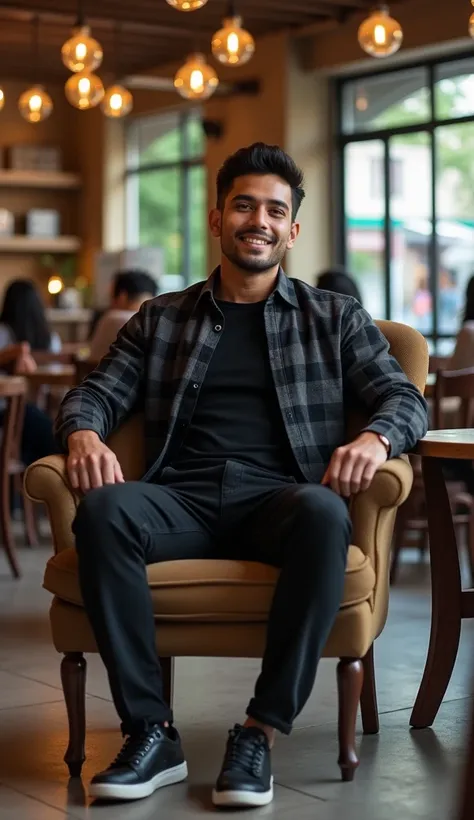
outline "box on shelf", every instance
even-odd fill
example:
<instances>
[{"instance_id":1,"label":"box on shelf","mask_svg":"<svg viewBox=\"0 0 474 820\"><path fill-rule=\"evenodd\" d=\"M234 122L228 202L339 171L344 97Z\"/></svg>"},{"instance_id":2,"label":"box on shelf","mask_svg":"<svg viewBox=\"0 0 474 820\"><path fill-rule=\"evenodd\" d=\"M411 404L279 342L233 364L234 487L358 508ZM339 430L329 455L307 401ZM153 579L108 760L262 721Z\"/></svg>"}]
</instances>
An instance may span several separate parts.
<instances>
[{"instance_id":1,"label":"box on shelf","mask_svg":"<svg viewBox=\"0 0 474 820\"><path fill-rule=\"evenodd\" d=\"M60 216L59 212L53 209L37 209L30 209L26 215L26 235L40 237L57 237L60 233Z\"/></svg>"},{"instance_id":2,"label":"box on shelf","mask_svg":"<svg viewBox=\"0 0 474 820\"><path fill-rule=\"evenodd\" d=\"M10 236L14 235L15 229L15 219L14 214L10 211L4 208L0 208L0 236Z\"/></svg>"},{"instance_id":3,"label":"box on shelf","mask_svg":"<svg viewBox=\"0 0 474 820\"><path fill-rule=\"evenodd\" d=\"M59 147L55 146L23 145L13 145L8 150L8 167L13 170L55 171L61 171L61 151Z\"/></svg>"}]
</instances>

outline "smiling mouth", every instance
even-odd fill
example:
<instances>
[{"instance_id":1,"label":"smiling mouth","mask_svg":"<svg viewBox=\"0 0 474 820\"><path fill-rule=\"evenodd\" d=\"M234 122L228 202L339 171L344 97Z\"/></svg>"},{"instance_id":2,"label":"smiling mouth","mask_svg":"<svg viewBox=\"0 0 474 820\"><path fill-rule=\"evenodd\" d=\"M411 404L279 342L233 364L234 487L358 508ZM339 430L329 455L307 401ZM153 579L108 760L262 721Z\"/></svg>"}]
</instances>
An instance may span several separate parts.
<instances>
[{"instance_id":1,"label":"smiling mouth","mask_svg":"<svg viewBox=\"0 0 474 820\"><path fill-rule=\"evenodd\" d=\"M248 235L243 235L238 238L247 245L251 247L264 247L272 244L271 241L261 237Z\"/></svg>"}]
</instances>

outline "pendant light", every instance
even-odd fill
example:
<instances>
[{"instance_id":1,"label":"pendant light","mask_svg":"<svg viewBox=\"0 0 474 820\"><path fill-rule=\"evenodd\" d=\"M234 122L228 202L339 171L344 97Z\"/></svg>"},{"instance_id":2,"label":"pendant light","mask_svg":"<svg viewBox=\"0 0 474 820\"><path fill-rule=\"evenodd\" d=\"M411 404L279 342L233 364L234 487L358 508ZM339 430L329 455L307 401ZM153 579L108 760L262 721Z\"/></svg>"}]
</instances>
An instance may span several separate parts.
<instances>
[{"instance_id":1,"label":"pendant light","mask_svg":"<svg viewBox=\"0 0 474 820\"><path fill-rule=\"evenodd\" d=\"M42 85L34 85L21 94L18 101L18 107L21 115L30 123L38 123L45 120L52 113L53 107L53 103L51 98ZM40 20L38 16L34 16L32 20L33 25L32 40L34 60L34 64L38 67L40 65L39 54L39 32Z\"/></svg>"},{"instance_id":2,"label":"pendant light","mask_svg":"<svg viewBox=\"0 0 474 820\"><path fill-rule=\"evenodd\" d=\"M242 18L237 14L233 0L230 0L226 16L223 20L223 26L213 35L211 43L212 52L215 58L220 62L226 65L235 66L243 65L251 59L255 50L255 43L253 37L246 29L242 28Z\"/></svg>"},{"instance_id":3,"label":"pendant light","mask_svg":"<svg viewBox=\"0 0 474 820\"><path fill-rule=\"evenodd\" d=\"M190 55L186 61L176 74L174 80L174 85L179 94L186 99L195 100L206 100L213 94L219 83L217 75L213 68L206 61L205 54L197 52Z\"/></svg>"},{"instance_id":4,"label":"pendant light","mask_svg":"<svg viewBox=\"0 0 474 820\"><path fill-rule=\"evenodd\" d=\"M5 102L5 97L4 92L2 87L0 87L0 111L4 108Z\"/></svg>"},{"instance_id":5,"label":"pendant light","mask_svg":"<svg viewBox=\"0 0 474 820\"><path fill-rule=\"evenodd\" d=\"M403 39L403 34L401 26L395 19L390 16L389 10L386 5L382 5L373 11L370 15L360 26L358 32L358 40L361 47L365 52L374 57L383 58L393 54L398 51L401 46Z\"/></svg>"},{"instance_id":6,"label":"pendant light","mask_svg":"<svg viewBox=\"0 0 474 820\"><path fill-rule=\"evenodd\" d=\"M76 24L72 31L72 35L63 45L61 49L61 56L63 64L72 72L86 72L91 73L101 65L103 57L103 49L99 42L91 36L90 27L86 24L83 9L83 0L78 0L78 14Z\"/></svg>"},{"instance_id":7,"label":"pendant light","mask_svg":"<svg viewBox=\"0 0 474 820\"><path fill-rule=\"evenodd\" d=\"M104 96L104 87L100 78L92 73L83 72L72 74L65 85L65 95L71 105L80 110L87 110L96 106L100 103Z\"/></svg>"},{"instance_id":8,"label":"pendant light","mask_svg":"<svg viewBox=\"0 0 474 820\"><path fill-rule=\"evenodd\" d=\"M119 83L115 82L106 89L105 94L100 105L105 116L115 119L124 117L133 109L133 97L130 91ZM120 26L117 25L115 31L114 53L115 71L115 77L120 76L121 32Z\"/></svg>"},{"instance_id":9,"label":"pendant light","mask_svg":"<svg viewBox=\"0 0 474 820\"><path fill-rule=\"evenodd\" d=\"M177 10L183 12L190 12L195 11L203 7L209 0L165 0L168 4Z\"/></svg>"}]
</instances>

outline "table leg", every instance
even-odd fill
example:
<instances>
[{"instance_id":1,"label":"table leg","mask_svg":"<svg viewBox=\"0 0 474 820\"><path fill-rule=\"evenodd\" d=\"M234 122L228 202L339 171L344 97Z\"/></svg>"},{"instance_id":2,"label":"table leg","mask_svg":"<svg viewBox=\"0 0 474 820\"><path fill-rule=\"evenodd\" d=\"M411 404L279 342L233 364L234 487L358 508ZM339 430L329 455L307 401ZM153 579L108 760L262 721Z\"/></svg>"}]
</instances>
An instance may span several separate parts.
<instances>
[{"instance_id":1,"label":"table leg","mask_svg":"<svg viewBox=\"0 0 474 820\"><path fill-rule=\"evenodd\" d=\"M451 677L459 646L462 612L461 607L462 595L459 559L449 499L443 475L443 459L424 457L423 462L423 469L430 543L431 580L432 588L432 611L429 650L422 680L410 719L410 725L415 728L425 728L433 723L442 701Z\"/></svg>"},{"instance_id":2,"label":"table leg","mask_svg":"<svg viewBox=\"0 0 474 820\"><path fill-rule=\"evenodd\" d=\"M461 783L461 790L458 820L471 820L474 816L474 711L473 709L469 732L467 753L467 757Z\"/></svg>"}]
</instances>

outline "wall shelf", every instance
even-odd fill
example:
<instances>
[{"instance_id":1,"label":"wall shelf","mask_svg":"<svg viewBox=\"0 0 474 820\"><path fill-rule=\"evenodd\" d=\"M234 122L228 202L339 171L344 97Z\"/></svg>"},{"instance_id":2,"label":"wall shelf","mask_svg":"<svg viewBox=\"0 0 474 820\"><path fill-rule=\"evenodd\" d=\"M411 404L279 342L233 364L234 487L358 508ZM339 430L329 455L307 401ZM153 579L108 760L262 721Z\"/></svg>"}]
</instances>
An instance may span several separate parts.
<instances>
[{"instance_id":1,"label":"wall shelf","mask_svg":"<svg viewBox=\"0 0 474 820\"><path fill-rule=\"evenodd\" d=\"M49 253L53 254L58 253L75 253L81 248L81 240L76 236L41 237L17 235L15 236L0 236L0 253Z\"/></svg>"},{"instance_id":2,"label":"wall shelf","mask_svg":"<svg viewBox=\"0 0 474 820\"><path fill-rule=\"evenodd\" d=\"M78 174L66 172L52 171L16 170L0 169L0 187L28 188L58 189L69 190L78 190L81 186L81 179Z\"/></svg>"}]
</instances>

